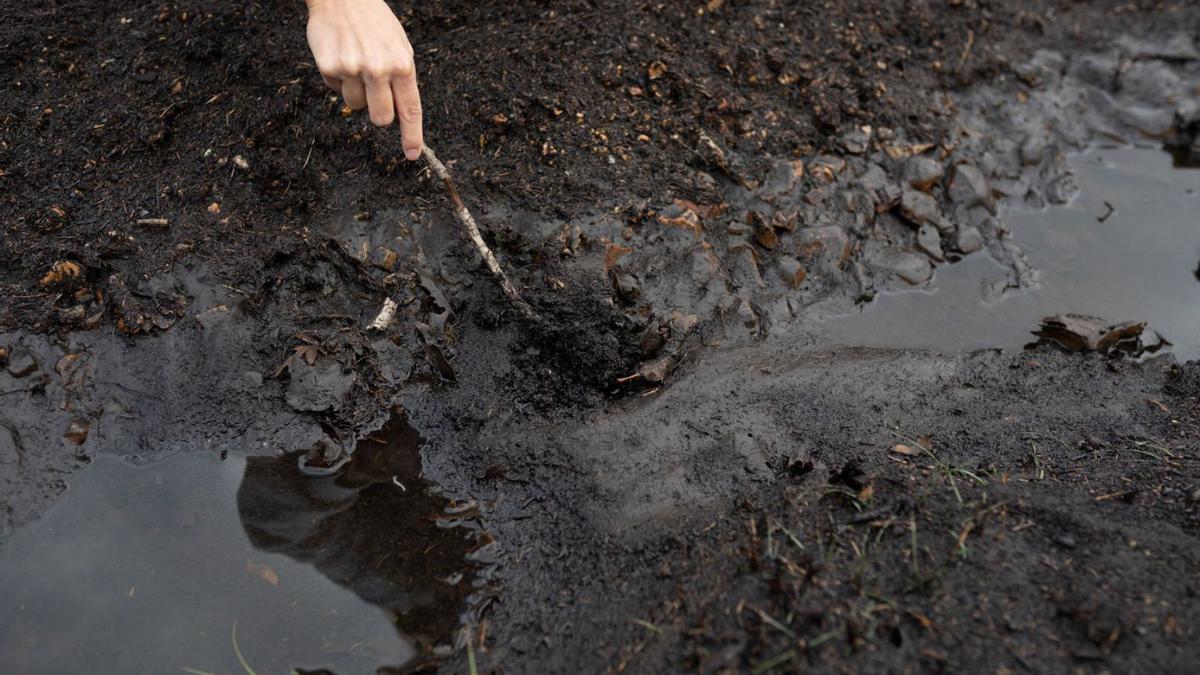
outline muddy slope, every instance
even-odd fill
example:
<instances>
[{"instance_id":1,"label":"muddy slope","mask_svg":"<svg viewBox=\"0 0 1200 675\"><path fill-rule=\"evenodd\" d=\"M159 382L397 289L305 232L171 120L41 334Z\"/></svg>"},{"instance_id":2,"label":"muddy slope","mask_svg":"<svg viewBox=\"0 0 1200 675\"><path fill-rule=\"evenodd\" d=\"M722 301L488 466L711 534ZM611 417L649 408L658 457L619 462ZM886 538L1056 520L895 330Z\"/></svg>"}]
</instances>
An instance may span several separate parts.
<instances>
[{"instance_id":1,"label":"muddy slope","mask_svg":"<svg viewBox=\"0 0 1200 675\"><path fill-rule=\"evenodd\" d=\"M492 661L510 673L597 667L649 672L678 669L744 672L785 653L784 669L882 670L920 662L923 668L1056 671L1091 664L1136 672L1153 665L1175 671L1194 657L1195 603L1200 559L1195 370L1154 364L1113 371L1109 363L1046 351L1011 357L988 352L964 356L771 344L703 356L680 383L655 396L569 422L505 432L506 420L478 407L469 418L450 420L423 411L414 417L440 433L427 460L432 476L469 476L469 492L490 505L487 518L504 549L502 601L486 620ZM413 407L444 409L422 398Z\"/></svg>"}]
</instances>

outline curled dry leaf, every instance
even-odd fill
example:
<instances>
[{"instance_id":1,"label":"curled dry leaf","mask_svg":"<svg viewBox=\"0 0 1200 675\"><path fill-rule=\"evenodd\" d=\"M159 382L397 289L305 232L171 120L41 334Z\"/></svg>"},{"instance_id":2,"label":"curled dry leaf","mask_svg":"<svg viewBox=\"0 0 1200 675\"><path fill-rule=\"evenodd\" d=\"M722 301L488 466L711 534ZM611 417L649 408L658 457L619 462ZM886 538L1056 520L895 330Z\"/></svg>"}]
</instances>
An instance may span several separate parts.
<instances>
[{"instance_id":1,"label":"curled dry leaf","mask_svg":"<svg viewBox=\"0 0 1200 675\"><path fill-rule=\"evenodd\" d=\"M809 171L810 175L824 183L832 183L837 179L831 167L822 164L813 166Z\"/></svg>"},{"instance_id":2,"label":"curled dry leaf","mask_svg":"<svg viewBox=\"0 0 1200 675\"><path fill-rule=\"evenodd\" d=\"M773 225L757 211L752 209L747 214L747 224L753 229L755 241L764 248L769 250L773 250L779 245L779 239L777 234Z\"/></svg>"},{"instance_id":3,"label":"curled dry leaf","mask_svg":"<svg viewBox=\"0 0 1200 675\"><path fill-rule=\"evenodd\" d=\"M53 264L50 271L42 277L39 283L42 287L47 287L56 286L64 282L80 278L82 274L82 267L77 263L70 261L58 261Z\"/></svg>"},{"instance_id":4,"label":"curled dry leaf","mask_svg":"<svg viewBox=\"0 0 1200 675\"><path fill-rule=\"evenodd\" d=\"M691 331L698 323L698 316L694 314L684 313L678 310L672 310L671 319L671 327L673 331L677 331L682 334Z\"/></svg>"},{"instance_id":5,"label":"curled dry leaf","mask_svg":"<svg viewBox=\"0 0 1200 675\"><path fill-rule=\"evenodd\" d=\"M698 135L699 145L697 149L698 154L707 162L716 166L727 172L729 171L728 162L724 151L716 141L705 131L700 131Z\"/></svg>"},{"instance_id":6,"label":"curled dry leaf","mask_svg":"<svg viewBox=\"0 0 1200 675\"><path fill-rule=\"evenodd\" d=\"M799 214L798 210L791 209L789 210L782 210L776 211L772 217L771 224L775 229L790 232L795 232L798 224Z\"/></svg>"},{"instance_id":7,"label":"curled dry leaf","mask_svg":"<svg viewBox=\"0 0 1200 675\"><path fill-rule=\"evenodd\" d=\"M1043 339L1051 341L1070 351L1078 352L1093 351L1108 355L1118 352L1140 353L1145 350L1141 338L1146 326L1146 322L1125 322L1114 324L1107 324L1104 320L1094 317L1068 314L1043 318L1040 328L1033 334Z\"/></svg>"},{"instance_id":8,"label":"curled dry leaf","mask_svg":"<svg viewBox=\"0 0 1200 675\"><path fill-rule=\"evenodd\" d=\"M82 445L86 440L90 431L90 422L83 420L74 420L69 426L67 430L64 434L64 438L68 441L76 445Z\"/></svg>"},{"instance_id":9,"label":"curled dry leaf","mask_svg":"<svg viewBox=\"0 0 1200 675\"><path fill-rule=\"evenodd\" d=\"M668 207L661 212L658 217L659 222L664 225L684 228L692 231L697 238L701 238L703 234L703 229L699 215L695 210L677 204Z\"/></svg>"},{"instance_id":10,"label":"curled dry leaf","mask_svg":"<svg viewBox=\"0 0 1200 675\"><path fill-rule=\"evenodd\" d=\"M319 355L319 351L317 347L312 345L302 345L294 347L295 355L300 356L309 365L314 365Z\"/></svg>"},{"instance_id":11,"label":"curled dry leaf","mask_svg":"<svg viewBox=\"0 0 1200 675\"><path fill-rule=\"evenodd\" d=\"M55 372L61 376L64 376L67 370L79 359L79 352L68 352L61 357L57 362L55 366Z\"/></svg>"},{"instance_id":12,"label":"curled dry leaf","mask_svg":"<svg viewBox=\"0 0 1200 675\"><path fill-rule=\"evenodd\" d=\"M709 205L702 205L688 200L680 199L674 199L673 204L681 208L693 211L702 220L707 220L718 217L727 210L728 205L724 203Z\"/></svg>"},{"instance_id":13,"label":"curled dry leaf","mask_svg":"<svg viewBox=\"0 0 1200 675\"><path fill-rule=\"evenodd\" d=\"M934 143L917 143L913 144L903 143L884 145L884 150L887 155L893 159L902 159L921 154L926 152L934 147Z\"/></svg>"},{"instance_id":14,"label":"curled dry leaf","mask_svg":"<svg viewBox=\"0 0 1200 675\"><path fill-rule=\"evenodd\" d=\"M632 252L633 248L626 246L607 242L606 246L604 260L604 268L606 272L612 269L623 255Z\"/></svg>"}]
</instances>

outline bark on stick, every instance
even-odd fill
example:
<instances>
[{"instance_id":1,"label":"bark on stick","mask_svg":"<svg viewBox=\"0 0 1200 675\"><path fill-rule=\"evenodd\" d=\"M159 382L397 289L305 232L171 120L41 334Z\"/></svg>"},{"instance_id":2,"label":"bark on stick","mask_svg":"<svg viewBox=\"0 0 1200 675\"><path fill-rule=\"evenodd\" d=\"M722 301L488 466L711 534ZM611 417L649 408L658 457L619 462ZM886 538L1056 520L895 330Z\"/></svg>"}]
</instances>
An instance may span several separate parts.
<instances>
[{"instance_id":1,"label":"bark on stick","mask_svg":"<svg viewBox=\"0 0 1200 675\"><path fill-rule=\"evenodd\" d=\"M531 320L537 320L538 316L529 304L523 300L502 269L496 257L484 241L474 218L462 200L448 170L429 147L425 146L422 151L423 155L435 174L443 181L454 207L455 214L466 231L468 236L483 258L487 266L500 285L503 292L522 315Z\"/></svg>"}]
</instances>

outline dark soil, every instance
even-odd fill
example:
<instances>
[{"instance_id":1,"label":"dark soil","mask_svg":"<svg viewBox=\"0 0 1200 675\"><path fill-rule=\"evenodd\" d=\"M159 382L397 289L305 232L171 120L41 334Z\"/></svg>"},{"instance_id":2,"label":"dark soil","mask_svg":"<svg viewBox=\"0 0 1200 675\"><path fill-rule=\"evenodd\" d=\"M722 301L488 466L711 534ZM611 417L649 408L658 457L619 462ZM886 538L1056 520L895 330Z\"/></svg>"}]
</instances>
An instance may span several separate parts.
<instances>
[{"instance_id":1,"label":"dark soil","mask_svg":"<svg viewBox=\"0 0 1200 675\"><path fill-rule=\"evenodd\" d=\"M1038 205L1067 198L1061 156L1093 137L1132 141L1131 128L1169 142L1186 164L1200 126L1195 58L1165 38L1200 35L1200 8L1189 2L697 2L413 3L400 14L415 44L431 144L450 168L517 284L546 321L532 326L511 311L452 221L444 193L419 164L404 163L396 129L374 129L325 91L308 57L299 3L173 3L127 9L108 2L35 3L9 9L0 30L0 363L1 535L39 516L92 453L117 452L143 462L190 450L276 455L301 449L328 463L382 423L397 399L426 439L426 474L453 496L480 500L482 523L499 541L500 601L474 603L464 617L481 668L509 672L843 670L1185 670L1197 657L1200 580L1200 372L1167 359L1137 364L1056 352L958 354L829 348L807 338L802 308L824 297L853 303L932 265L918 245L955 247L969 225L1024 289L1028 271L983 203L955 209L953 184L964 163L989 169L997 197ZM885 150L917 145L950 174L930 203L954 228L917 241L912 210L883 196L908 166ZM851 224L831 193L852 180L871 206ZM1051 149L1030 162L1030 142L1014 148L1021 124L1048 130ZM1052 125L1053 115L1074 122L1113 117L1113 128L1075 134ZM367 329L386 297L400 304L396 322L382 332ZM1113 54L1118 36L1146 38ZM795 187L800 215L784 219ZM1028 117L1003 107L1032 100ZM872 168L892 185L867 183ZM1051 88L1069 72L1070 91Z\"/></svg>"},{"instance_id":2,"label":"dark soil","mask_svg":"<svg viewBox=\"0 0 1200 675\"><path fill-rule=\"evenodd\" d=\"M937 138L948 117L938 90L987 77L1027 58L1030 45L1071 42L1081 47L1107 39L1106 27L1136 22L1146 32L1186 17L1187 3L1070 3L960 3L846 2L819 5L732 1L703 3L417 3L400 13L417 45L431 144L455 164L469 202L570 220L591 209L616 204L633 218L651 201L704 196L694 181L701 130L747 157L786 156L832 147L842 129L864 124L907 127L914 134ZM0 154L6 234L0 256L18 263L0 269L0 327L69 327L105 310L105 324L118 320L119 289L108 289L113 272L128 287L181 261L206 261L229 286L254 289L263 283L274 253L293 251L315 224L333 215L400 208L418 228L432 221L442 199L416 165L403 162L394 130L375 130L360 116L347 116L320 83L304 44L303 11L293 3L172 3L131 8L82 2L24 5L0 30L5 77ZM35 284L61 259L81 263L85 277L68 289L41 289ZM166 218L168 226L137 225L143 218ZM77 302L87 308L83 320L67 310ZM102 300L84 297L77 286L102 293Z\"/></svg>"}]
</instances>

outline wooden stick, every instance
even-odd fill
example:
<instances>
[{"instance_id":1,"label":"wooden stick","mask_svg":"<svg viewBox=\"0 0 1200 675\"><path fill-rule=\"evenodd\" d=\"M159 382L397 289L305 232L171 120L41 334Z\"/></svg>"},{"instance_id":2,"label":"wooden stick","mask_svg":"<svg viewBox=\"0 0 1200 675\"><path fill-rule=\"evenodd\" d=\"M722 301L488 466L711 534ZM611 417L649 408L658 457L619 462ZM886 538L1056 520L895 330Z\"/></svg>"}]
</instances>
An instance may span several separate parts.
<instances>
[{"instance_id":1,"label":"wooden stick","mask_svg":"<svg viewBox=\"0 0 1200 675\"><path fill-rule=\"evenodd\" d=\"M975 42L975 35L973 30L968 30L968 33L965 46L955 70L956 74L961 72L970 54Z\"/></svg>"},{"instance_id":2,"label":"wooden stick","mask_svg":"<svg viewBox=\"0 0 1200 675\"><path fill-rule=\"evenodd\" d=\"M537 321L539 317L530 305L523 300L500 266L498 260L482 238L477 223L462 200L447 168L436 156L432 150L426 145L421 152L434 172L444 183L455 210L455 214L501 287L504 293L525 318Z\"/></svg>"}]
</instances>

